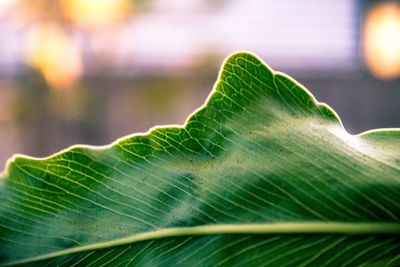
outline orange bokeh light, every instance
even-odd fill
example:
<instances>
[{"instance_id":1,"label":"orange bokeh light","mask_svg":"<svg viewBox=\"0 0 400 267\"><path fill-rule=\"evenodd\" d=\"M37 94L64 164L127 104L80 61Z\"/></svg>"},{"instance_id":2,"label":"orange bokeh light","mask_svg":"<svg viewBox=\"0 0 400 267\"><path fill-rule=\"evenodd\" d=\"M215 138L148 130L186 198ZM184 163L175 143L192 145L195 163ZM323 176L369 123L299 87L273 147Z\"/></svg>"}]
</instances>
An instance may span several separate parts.
<instances>
[{"instance_id":1,"label":"orange bokeh light","mask_svg":"<svg viewBox=\"0 0 400 267\"><path fill-rule=\"evenodd\" d=\"M363 42L365 63L372 73L374 75L379 78L386 79L394 78L400 75L400 5L390 2L388 3L381 4L374 6L368 13L364 25L364 35Z\"/></svg>"},{"instance_id":2,"label":"orange bokeh light","mask_svg":"<svg viewBox=\"0 0 400 267\"><path fill-rule=\"evenodd\" d=\"M28 37L28 50L27 59L29 63L40 71L44 76L49 85L54 88L66 88L71 86L77 82L82 74L82 66L80 49L64 31L61 27L53 23L43 23L33 27L30 31Z\"/></svg>"},{"instance_id":3,"label":"orange bokeh light","mask_svg":"<svg viewBox=\"0 0 400 267\"><path fill-rule=\"evenodd\" d=\"M62 7L66 17L72 21L78 23L82 25L87 25L106 24L116 22L121 20L127 17L129 12L131 9L131 2L133 1L127 0L62 0Z\"/></svg>"}]
</instances>

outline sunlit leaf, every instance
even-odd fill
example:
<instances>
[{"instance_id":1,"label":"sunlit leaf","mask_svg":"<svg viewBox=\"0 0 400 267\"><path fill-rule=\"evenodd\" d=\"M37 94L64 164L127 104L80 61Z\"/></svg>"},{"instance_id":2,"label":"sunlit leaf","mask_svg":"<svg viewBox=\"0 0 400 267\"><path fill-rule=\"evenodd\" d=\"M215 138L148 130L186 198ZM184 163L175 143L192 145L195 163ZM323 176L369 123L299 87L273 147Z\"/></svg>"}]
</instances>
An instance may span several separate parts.
<instances>
[{"instance_id":1,"label":"sunlit leaf","mask_svg":"<svg viewBox=\"0 0 400 267\"><path fill-rule=\"evenodd\" d=\"M286 75L273 71L252 54L238 53L229 57L223 67L215 87L205 105L191 115L184 126L156 127L147 133L128 136L106 147L75 146L43 160L18 156L10 161L0 183L0 259L3 265L18 264L45 266L61 265L70 266L258 266L262 265L279 266L355 266L363 264L400 266L400 130L378 130L352 136L345 131L336 114L327 106L317 102L307 90Z\"/></svg>"}]
</instances>

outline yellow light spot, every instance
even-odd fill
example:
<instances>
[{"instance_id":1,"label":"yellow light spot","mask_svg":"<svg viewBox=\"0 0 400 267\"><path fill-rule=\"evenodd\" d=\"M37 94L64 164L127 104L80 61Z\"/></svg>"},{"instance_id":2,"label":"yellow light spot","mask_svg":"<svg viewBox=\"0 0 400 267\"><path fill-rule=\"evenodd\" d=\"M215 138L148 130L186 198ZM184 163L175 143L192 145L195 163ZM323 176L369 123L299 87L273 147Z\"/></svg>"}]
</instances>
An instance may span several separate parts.
<instances>
[{"instance_id":1,"label":"yellow light spot","mask_svg":"<svg viewBox=\"0 0 400 267\"><path fill-rule=\"evenodd\" d=\"M73 21L84 25L101 24L105 24L115 22L120 20L126 18L130 10L131 6L131 0L62 0L62 6L67 18L71 19Z\"/></svg>"},{"instance_id":2,"label":"yellow light spot","mask_svg":"<svg viewBox=\"0 0 400 267\"><path fill-rule=\"evenodd\" d=\"M384 79L390 79L400 75L400 6L395 3L385 3L374 6L368 13L364 25L364 36L363 41L364 51L364 56L366 64L372 73L377 77Z\"/></svg>"},{"instance_id":3,"label":"yellow light spot","mask_svg":"<svg viewBox=\"0 0 400 267\"><path fill-rule=\"evenodd\" d=\"M36 26L29 32L28 39L28 52L27 59L29 63L40 71L44 76L49 85L54 88L64 88L69 87L76 83L82 74L82 67L81 56L79 47L75 44L61 28L55 24L47 23Z\"/></svg>"}]
</instances>

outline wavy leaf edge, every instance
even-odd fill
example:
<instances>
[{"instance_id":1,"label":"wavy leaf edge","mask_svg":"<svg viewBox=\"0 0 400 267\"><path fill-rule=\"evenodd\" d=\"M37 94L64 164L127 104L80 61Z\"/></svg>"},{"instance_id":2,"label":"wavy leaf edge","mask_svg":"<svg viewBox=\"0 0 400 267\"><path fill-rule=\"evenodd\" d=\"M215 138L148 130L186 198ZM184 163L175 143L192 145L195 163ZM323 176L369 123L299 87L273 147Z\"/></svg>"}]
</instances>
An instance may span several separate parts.
<instances>
[{"instance_id":1,"label":"wavy leaf edge","mask_svg":"<svg viewBox=\"0 0 400 267\"><path fill-rule=\"evenodd\" d=\"M190 113L183 124L173 124L157 125L150 128L146 131L126 135L117 139L109 144L103 145L94 145L76 144L44 157L36 157L18 153L13 155L10 159L7 160L4 170L0 174L0 179L5 179L5 177L8 173L9 167L16 159L21 158L35 160L48 160L60 155L73 149L80 148L94 150L107 150L117 145L126 140L137 136L144 137L151 136L154 131L166 128L185 128L190 120L199 112L207 107L211 98L217 90L217 86L221 80L221 77L224 67L229 60L235 57L239 57L242 55L249 55L255 58L275 76L278 74L290 80L302 89L314 102L314 104L320 108L323 107L337 120L343 130L350 135L359 137L382 132L398 132L400 135L400 128L380 128L367 130L354 135L348 133L336 111L327 104L323 102L319 102L309 90L296 80L287 74L279 71L275 71L259 57L255 54L247 51L238 51L232 53L225 58L219 70L218 76L211 90L203 104Z\"/></svg>"},{"instance_id":2,"label":"wavy leaf edge","mask_svg":"<svg viewBox=\"0 0 400 267\"><path fill-rule=\"evenodd\" d=\"M80 252L108 247L118 246L147 240L190 235L225 234L292 234L296 233L315 234L321 233L336 234L367 234L371 233L378 234L400 234L400 223L353 223L331 222L295 222L291 223L273 223L251 224L223 224L187 227L172 227L158 230L139 233L122 238L75 247L46 254L5 263L0 263L0 266L10 266L28 263ZM95 151L104 151L120 144L128 139L135 137L151 137L154 132L160 129L181 128L185 128L193 117L208 106L212 97L216 91L226 64L231 59L242 55L254 57L266 68L271 72L274 78L279 75L293 82L310 97L314 105L319 109L323 108L329 115L334 120L338 123L340 128L345 131L348 135L355 137L367 137L370 135L390 133L395 133L400 135L400 128L381 128L364 131L355 135L348 133L336 111L325 103L318 101L310 91L301 84L287 74L274 70L257 56L249 52L243 51L239 51L231 54L225 59L219 71L218 77L211 91L203 104L192 112L187 118L183 124L177 124L157 125L144 132L133 133L120 138L109 144L98 146L78 144L70 146L60 151L45 157L33 157L21 154L16 154L7 160L6 166L0 174L0 181L7 179L10 167L17 159L38 160L48 160L61 155L74 149L87 149Z\"/></svg>"}]
</instances>

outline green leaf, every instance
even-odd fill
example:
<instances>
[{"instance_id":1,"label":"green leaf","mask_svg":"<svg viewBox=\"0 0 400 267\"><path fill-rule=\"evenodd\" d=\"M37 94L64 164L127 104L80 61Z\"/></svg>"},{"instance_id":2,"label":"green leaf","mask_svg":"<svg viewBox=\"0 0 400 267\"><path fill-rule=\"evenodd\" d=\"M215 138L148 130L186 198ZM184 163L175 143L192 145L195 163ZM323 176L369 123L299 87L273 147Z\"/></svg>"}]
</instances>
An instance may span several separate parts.
<instances>
[{"instance_id":1,"label":"green leaf","mask_svg":"<svg viewBox=\"0 0 400 267\"><path fill-rule=\"evenodd\" d=\"M184 126L157 127L144 134L134 134L105 147L76 146L44 159L17 156L10 160L0 182L0 260L3 265L22 264L44 266L62 265L71 266L234 266L309 266L400 265L400 129L377 130L355 135L346 132L336 114L325 104L318 103L306 89L286 75L273 71L255 56L247 53L236 53L226 60L214 89L205 105L191 115Z\"/></svg>"}]
</instances>

